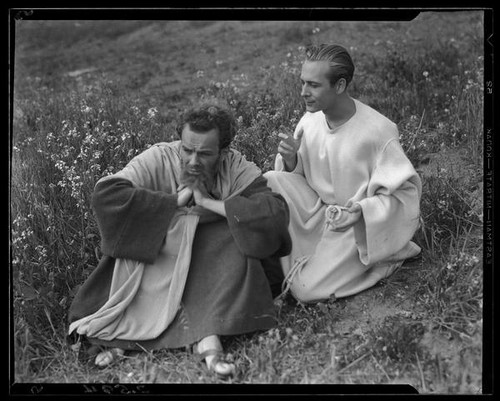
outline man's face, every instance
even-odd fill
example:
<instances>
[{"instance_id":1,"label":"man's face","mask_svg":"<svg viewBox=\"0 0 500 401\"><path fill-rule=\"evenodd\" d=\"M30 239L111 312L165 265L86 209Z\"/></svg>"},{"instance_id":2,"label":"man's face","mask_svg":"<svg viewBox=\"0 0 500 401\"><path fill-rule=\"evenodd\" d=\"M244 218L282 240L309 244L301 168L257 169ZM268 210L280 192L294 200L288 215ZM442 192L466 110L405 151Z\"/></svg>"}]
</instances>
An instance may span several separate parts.
<instances>
[{"instance_id":1,"label":"man's face","mask_svg":"<svg viewBox=\"0 0 500 401\"><path fill-rule=\"evenodd\" d=\"M302 67L301 78L302 88L301 95L305 101L307 111L312 112L322 111L326 112L335 108L336 102L338 95L334 87L330 83L328 76L330 69L329 63L326 61L305 61Z\"/></svg>"},{"instance_id":2,"label":"man's face","mask_svg":"<svg viewBox=\"0 0 500 401\"><path fill-rule=\"evenodd\" d=\"M208 186L215 176L220 153L219 144L219 133L217 128L203 133L199 133L192 130L189 124L186 124L182 132L181 137L182 144L181 149L182 168L181 179L182 183L189 185L202 183Z\"/></svg>"}]
</instances>

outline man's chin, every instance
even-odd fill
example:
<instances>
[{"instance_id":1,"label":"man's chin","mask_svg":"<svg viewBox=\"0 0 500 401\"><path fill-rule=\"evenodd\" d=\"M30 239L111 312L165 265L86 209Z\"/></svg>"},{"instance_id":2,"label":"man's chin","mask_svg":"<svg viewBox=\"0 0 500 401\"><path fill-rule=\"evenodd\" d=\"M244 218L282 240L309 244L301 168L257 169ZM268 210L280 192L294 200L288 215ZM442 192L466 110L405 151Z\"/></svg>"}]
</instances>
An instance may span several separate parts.
<instances>
[{"instance_id":1,"label":"man's chin","mask_svg":"<svg viewBox=\"0 0 500 401\"><path fill-rule=\"evenodd\" d=\"M321 110L315 105L310 105L306 104L306 111L311 113L315 113Z\"/></svg>"}]
</instances>

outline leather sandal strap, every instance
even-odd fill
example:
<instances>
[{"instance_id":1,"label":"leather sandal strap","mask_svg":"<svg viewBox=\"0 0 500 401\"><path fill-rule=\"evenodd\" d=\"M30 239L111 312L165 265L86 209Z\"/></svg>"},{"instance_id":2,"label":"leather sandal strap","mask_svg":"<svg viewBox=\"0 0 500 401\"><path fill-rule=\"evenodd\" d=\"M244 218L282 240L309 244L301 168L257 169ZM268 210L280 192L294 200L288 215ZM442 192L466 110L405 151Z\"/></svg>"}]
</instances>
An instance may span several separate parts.
<instances>
[{"instance_id":1,"label":"leather sandal strap","mask_svg":"<svg viewBox=\"0 0 500 401\"><path fill-rule=\"evenodd\" d=\"M215 349L209 349L197 354L200 360L202 360L206 359L206 357L210 356L214 356L215 358L213 359L220 359L221 356L223 356L223 352L221 350Z\"/></svg>"}]
</instances>

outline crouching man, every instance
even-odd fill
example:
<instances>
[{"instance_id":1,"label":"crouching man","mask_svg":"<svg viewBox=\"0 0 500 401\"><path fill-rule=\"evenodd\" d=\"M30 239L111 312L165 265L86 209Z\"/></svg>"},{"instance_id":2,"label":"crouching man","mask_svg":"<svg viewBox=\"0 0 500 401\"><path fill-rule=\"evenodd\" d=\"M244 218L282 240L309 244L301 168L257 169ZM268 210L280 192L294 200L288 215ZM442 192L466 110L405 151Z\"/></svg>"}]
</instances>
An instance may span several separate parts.
<instances>
[{"instance_id":1,"label":"crouching man","mask_svg":"<svg viewBox=\"0 0 500 401\"><path fill-rule=\"evenodd\" d=\"M79 338L92 345L86 348L96 354L95 364L105 366L127 350L148 350L183 347L194 344L194 350L212 372L225 376L234 374L234 365L225 360L219 337L270 329L277 324L271 291L262 260L287 255L292 247L287 228L289 220L288 207L283 198L268 188L259 168L230 147L235 127L232 115L225 109L213 105L190 110L182 118L177 129L180 140L156 144L136 157L122 170L97 182L92 202L102 239L103 258L76 295L69 312L69 338Z\"/></svg>"}]
</instances>

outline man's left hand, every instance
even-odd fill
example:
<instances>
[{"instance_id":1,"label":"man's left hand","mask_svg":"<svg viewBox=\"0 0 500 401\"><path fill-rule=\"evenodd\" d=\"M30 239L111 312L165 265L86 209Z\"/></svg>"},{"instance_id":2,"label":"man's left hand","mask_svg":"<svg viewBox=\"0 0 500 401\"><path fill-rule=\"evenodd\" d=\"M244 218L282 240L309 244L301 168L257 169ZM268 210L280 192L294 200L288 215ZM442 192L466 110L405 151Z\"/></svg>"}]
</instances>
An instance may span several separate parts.
<instances>
[{"instance_id":1,"label":"man's left hand","mask_svg":"<svg viewBox=\"0 0 500 401\"><path fill-rule=\"evenodd\" d=\"M222 216L226 217L225 205L224 201L218 200L213 199L209 196L205 186L193 186L193 197L195 201L196 205L198 205L204 208Z\"/></svg>"},{"instance_id":2,"label":"man's left hand","mask_svg":"<svg viewBox=\"0 0 500 401\"><path fill-rule=\"evenodd\" d=\"M342 211L343 215L340 220L341 221L335 222L331 222L329 226L330 231L340 232L344 232L350 228L359 221L362 215L362 209L360 205L356 203L352 205L349 209Z\"/></svg>"}]
</instances>

